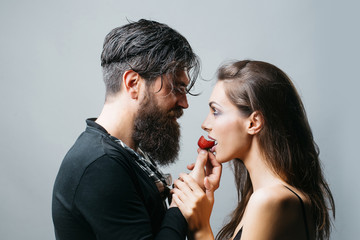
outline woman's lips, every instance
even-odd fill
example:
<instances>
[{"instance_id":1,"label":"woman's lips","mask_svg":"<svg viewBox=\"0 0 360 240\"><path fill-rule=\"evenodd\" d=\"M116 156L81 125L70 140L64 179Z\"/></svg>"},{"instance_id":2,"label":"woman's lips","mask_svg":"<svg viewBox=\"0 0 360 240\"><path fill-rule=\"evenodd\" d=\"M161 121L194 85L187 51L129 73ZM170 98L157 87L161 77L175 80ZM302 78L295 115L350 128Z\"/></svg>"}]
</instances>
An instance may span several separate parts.
<instances>
[{"instance_id":1,"label":"woman's lips","mask_svg":"<svg viewBox=\"0 0 360 240\"><path fill-rule=\"evenodd\" d=\"M216 146L218 143L215 139L208 135L208 138L212 140L213 142L214 140L214 145L215 146L211 147L210 151L214 153L215 151L216 153Z\"/></svg>"}]
</instances>

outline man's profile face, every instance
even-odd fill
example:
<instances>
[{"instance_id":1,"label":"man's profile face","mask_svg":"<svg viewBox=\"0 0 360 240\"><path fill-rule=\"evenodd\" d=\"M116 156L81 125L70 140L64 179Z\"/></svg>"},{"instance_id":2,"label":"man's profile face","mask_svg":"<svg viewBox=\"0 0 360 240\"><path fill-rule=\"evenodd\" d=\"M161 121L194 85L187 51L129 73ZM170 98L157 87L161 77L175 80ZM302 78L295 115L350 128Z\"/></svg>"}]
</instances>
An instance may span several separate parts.
<instances>
[{"instance_id":1,"label":"man's profile face","mask_svg":"<svg viewBox=\"0 0 360 240\"><path fill-rule=\"evenodd\" d=\"M161 78L156 79L154 83L150 85L147 89L144 97L141 101L139 110L134 123L134 129L133 140L143 151L147 153L156 161L162 165L166 165L174 162L177 158L179 150L180 131L180 127L177 120L183 113L183 108L187 108L188 106L186 95L186 87L189 81L184 71L183 73L179 73L174 81L169 81L169 79L164 77L162 78L163 83L161 85Z\"/></svg>"},{"instance_id":2,"label":"man's profile face","mask_svg":"<svg viewBox=\"0 0 360 240\"><path fill-rule=\"evenodd\" d=\"M159 76L155 81L149 88L149 91L155 94L155 98L157 99L158 105L161 109L165 110L170 110L175 108L179 108L184 109L188 108L188 104L186 94L186 88L189 83L189 79L187 73L184 71L178 71L175 76Z\"/></svg>"}]
</instances>

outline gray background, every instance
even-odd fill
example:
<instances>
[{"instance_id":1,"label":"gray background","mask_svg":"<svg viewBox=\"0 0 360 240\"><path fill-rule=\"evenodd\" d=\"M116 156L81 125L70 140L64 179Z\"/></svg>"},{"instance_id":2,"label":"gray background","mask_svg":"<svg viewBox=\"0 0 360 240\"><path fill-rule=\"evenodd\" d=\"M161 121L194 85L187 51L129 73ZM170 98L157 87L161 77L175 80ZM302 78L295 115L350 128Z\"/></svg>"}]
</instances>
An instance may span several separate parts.
<instances>
[{"instance_id":1,"label":"gray background","mask_svg":"<svg viewBox=\"0 0 360 240\"><path fill-rule=\"evenodd\" d=\"M316 141L320 147L324 170L336 200L337 214L332 239L356 239L359 232L359 155L359 96L358 92L359 46L359 3L355 1L309 1L305 0L291 1L239 1L141 1L47 1L43 0L23 1L4 1L0 1L0 93L1 127L0 207L0 238L5 240L12 239L54 239L51 215L51 197L53 183L63 156L84 128L86 117L96 117L100 112L104 98L104 89L101 76L100 57L104 37L113 28L126 23L126 19L135 20L146 18L166 23L180 32L186 37L202 60L202 76L206 79L213 79L217 67L225 60L249 58L271 62L287 72L293 80L304 102ZM208 111L207 102L214 80L210 82L199 81L195 89L204 93L199 97L189 97L190 106L181 120L182 128L182 144L179 163L164 170L170 171L176 178L179 172L187 171L185 165L196 158L196 141L203 132L200 127ZM226 218L235 205L236 199L232 175L229 166L225 163L221 187L216 193L216 201L211 221L216 234Z\"/></svg>"}]
</instances>

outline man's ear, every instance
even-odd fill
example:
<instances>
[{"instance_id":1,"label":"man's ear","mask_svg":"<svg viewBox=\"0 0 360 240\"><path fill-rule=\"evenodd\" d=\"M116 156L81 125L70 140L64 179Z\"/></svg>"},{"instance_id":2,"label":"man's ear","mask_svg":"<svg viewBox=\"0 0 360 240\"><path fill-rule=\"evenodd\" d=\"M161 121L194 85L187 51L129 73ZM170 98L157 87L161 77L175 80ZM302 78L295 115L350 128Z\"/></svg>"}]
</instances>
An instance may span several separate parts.
<instances>
[{"instance_id":1,"label":"man's ear","mask_svg":"<svg viewBox=\"0 0 360 240\"><path fill-rule=\"evenodd\" d=\"M254 135L258 133L262 128L264 124L264 119L262 113L258 111L255 111L249 116L248 121L249 119L248 126L248 133L252 135Z\"/></svg>"},{"instance_id":2,"label":"man's ear","mask_svg":"<svg viewBox=\"0 0 360 240\"><path fill-rule=\"evenodd\" d=\"M123 85L124 90L132 97L130 98L136 99L138 98L140 90L140 85L141 79L140 75L136 72L132 70L127 70L123 75L122 83Z\"/></svg>"}]
</instances>

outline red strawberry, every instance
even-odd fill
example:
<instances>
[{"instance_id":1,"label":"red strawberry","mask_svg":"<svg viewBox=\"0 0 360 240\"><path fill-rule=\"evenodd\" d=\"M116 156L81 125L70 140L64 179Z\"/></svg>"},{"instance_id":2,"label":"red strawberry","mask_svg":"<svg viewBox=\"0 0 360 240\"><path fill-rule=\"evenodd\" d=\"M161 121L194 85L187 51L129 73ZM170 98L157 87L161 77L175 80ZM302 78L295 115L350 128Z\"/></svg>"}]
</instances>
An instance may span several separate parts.
<instances>
[{"instance_id":1,"label":"red strawberry","mask_svg":"<svg viewBox=\"0 0 360 240\"><path fill-rule=\"evenodd\" d=\"M205 139L204 136L201 136L198 141L198 146L203 149L209 149L214 146L215 142L216 141L210 141Z\"/></svg>"}]
</instances>

